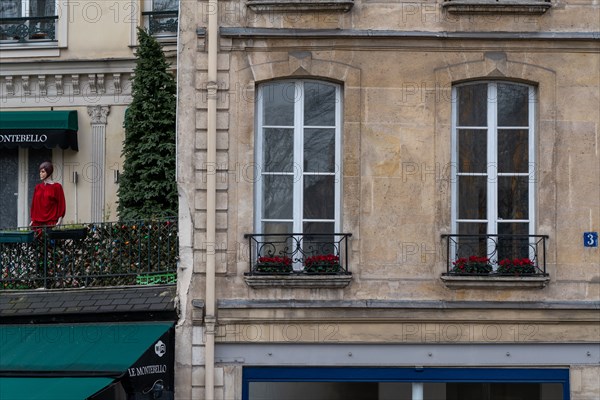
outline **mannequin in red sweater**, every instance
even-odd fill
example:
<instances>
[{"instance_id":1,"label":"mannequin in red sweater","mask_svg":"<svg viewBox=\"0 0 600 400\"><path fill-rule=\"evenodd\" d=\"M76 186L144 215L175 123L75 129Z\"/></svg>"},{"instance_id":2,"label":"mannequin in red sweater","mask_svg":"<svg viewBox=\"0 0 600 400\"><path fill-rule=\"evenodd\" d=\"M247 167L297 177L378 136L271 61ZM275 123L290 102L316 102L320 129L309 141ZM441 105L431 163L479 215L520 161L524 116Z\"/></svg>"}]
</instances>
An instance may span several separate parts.
<instances>
[{"instance_id":1,"label":"mannequin in red sweater","mask_svg":"<svg viewBox=\"0 0 600 400\"><path fill-rule=\"evenodd\" d=\"M60 223L65 214L66 209L65 200L63 189L60 183L54 182L51 178L53 171L53 164L47 161L41 164L39 168L40 179L42 182L36 185L33 196L31 207L31 226L54 226Z\"/></svg>"}]
</instances>

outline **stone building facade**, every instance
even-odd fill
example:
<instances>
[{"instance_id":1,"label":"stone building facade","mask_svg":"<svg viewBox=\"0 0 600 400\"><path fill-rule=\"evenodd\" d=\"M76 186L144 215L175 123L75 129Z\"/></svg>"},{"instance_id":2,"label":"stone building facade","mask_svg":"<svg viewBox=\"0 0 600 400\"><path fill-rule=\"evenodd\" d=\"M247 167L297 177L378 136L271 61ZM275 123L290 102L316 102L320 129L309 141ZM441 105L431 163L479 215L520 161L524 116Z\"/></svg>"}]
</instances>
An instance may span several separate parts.
<instances>
[{"instance_id":1,"label":"stone building facade","mask_svg":"<svg viewBox=\"0 0 600 400\"><path fill-rule=\"evenodd\" d=\"M207 2L181 1L178 118L178 163L181 257L178 281L181 318L177 333L176 396L181 399L297 399L301 398L446 399L595 399L600 389L599 344L600 256L597 244L600 214L600 157L597 150L600 118L600 9L597 3L572 0L498 2L470 1L303 1L260 0ZM517 270L513 259L530 259L533 270ZM338 271L310 269L328 262L342 266Z\"/></svg>"}]
</instances>

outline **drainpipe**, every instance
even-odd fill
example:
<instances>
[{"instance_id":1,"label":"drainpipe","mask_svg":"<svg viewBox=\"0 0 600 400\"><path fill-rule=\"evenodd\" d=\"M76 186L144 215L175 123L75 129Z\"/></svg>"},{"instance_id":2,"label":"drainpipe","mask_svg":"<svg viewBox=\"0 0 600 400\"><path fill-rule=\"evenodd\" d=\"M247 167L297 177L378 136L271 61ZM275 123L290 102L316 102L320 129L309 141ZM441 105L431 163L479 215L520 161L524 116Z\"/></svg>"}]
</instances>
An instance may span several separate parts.
<instances>
[{"instance_id":1,"label":"drainpipe","mask_svg":"<svg viewBox=\"0 0 600 400\"><path fill-rule=\"evenodd\" d=\"M207 163L206 167L207 179L207 189L206 252L206 298L205 331L206 338L205 349L205 400L214 400L215 396L214 385L215 357L215 333L216 325L215 272L216 256L215 252L216 234L216 155L217 113L217 89L218 21L218 0L209 0L208 7L208 47L207 118Z\"/></svg>"}]
</instances>

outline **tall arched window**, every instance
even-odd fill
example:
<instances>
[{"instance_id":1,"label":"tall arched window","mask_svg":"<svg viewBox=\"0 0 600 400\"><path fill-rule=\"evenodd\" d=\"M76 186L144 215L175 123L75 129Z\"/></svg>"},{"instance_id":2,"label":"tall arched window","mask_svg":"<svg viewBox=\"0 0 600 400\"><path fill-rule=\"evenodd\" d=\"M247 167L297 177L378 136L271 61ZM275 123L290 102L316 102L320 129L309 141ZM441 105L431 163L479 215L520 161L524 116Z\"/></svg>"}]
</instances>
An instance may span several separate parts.
<instances>
[{"instance_id":1,"label":"tall arched window","mask_svg":"<svg viewBox=\"0 0 600 400\"><path fill-rule=\"evenodd\" d=\"M492 81L460 84L453 88L452 149L453 181L452 200L452 225L454 234L479 236L474 245L465 247L467 253L461 255L490 255L490 235L501 235L495 239L493 256L499 259L507 257L527 257L529 250L527 241L510 241L510 236L535 234L535 106L535 87L512 82Z\"/></svg>"},{"instance_id":2,"label":"tall arched window","mask_svg":"<svg viewBox=\"0 0 600 400\"><path fill-rule=\"evenodd\" d=\"M258 86L257 106L256 153L257 173L255 186L256 226L258 233L269 234L296 233L301 234L332 234L340 230L341 168L341 94L339 85L326 82L310 80L291 80L265 83Z\"/></svg>"}]
</instances>

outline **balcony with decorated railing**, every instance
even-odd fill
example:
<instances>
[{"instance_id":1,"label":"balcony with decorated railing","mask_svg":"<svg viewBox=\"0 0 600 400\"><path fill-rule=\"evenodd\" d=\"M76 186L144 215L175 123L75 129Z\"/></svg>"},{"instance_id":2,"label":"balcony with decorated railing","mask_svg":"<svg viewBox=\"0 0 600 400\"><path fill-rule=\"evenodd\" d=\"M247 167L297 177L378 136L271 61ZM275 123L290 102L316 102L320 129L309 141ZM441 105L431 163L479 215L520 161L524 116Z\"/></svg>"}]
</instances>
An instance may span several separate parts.
<instances>
[{"instance_id":1,"label":"balcony with decorated railing","mask_svg":"<svg viewBox=\"0 0 600 400\"><path fill-rule=\"evenodd\" d=\"M18 43L52 41L56 41L56 35L58 16L33 16L31 17L14 17L0 18L0 43L9 43L13 42Z\"/></svg>"},{"instance_id":2,"label":"balcony with decorated railing","mask_svg":"<svg viewBox=\"0 0 600 400\"><path fill-rule=\"evenodd\" d=\"M477 288L544 288L550 279L546 269L546 249L547 235L493 234L478 235L456 234L441 235L445 243L446 259L446 272L442 274L442 280L450 289Z\"/></svg>"},{"instance_id":3,"label":"balcony with decorated railing","mask_svg":"<svg viewBox=\"0 0 600 400\"><path fill-rule=\"evenodd\" d=\"M168 284L176 283L176 269L178 257L178 225L176 219L168 219L122 222L93 223L68 226L13 229L0 230L0 290L36 289L40 288L55 289L90 287Z\"/></svg>"},{"instance_id":4,"label":"balcony with decorated railing","mask_svg":"<svg viewBox=\"0 0 600 400\"><path fill-rule=\"evenodd\" d=\"M249 234L243 235L248 241L248 270L245 274L246 283L255 288L274 286L301 287L344 287L348 285L352 275L349 269L349 238L353 235L349 233L300 233L272 234Z\"/></svg>"}]
</instances>

